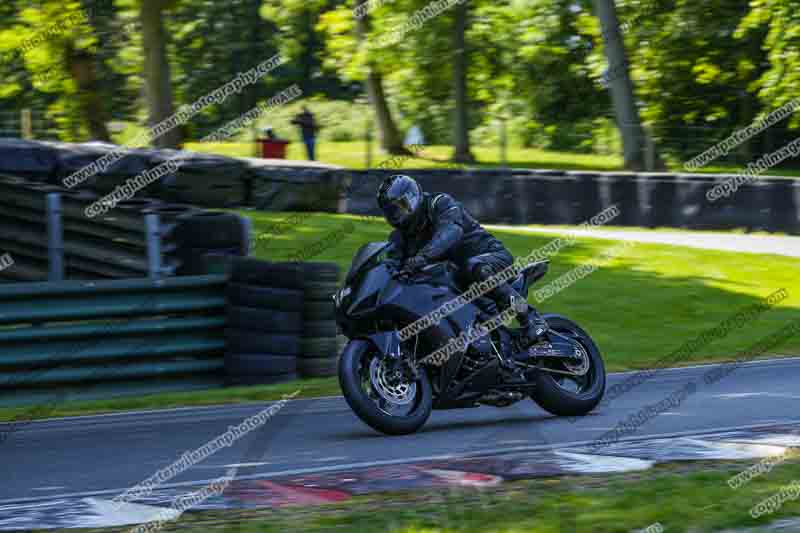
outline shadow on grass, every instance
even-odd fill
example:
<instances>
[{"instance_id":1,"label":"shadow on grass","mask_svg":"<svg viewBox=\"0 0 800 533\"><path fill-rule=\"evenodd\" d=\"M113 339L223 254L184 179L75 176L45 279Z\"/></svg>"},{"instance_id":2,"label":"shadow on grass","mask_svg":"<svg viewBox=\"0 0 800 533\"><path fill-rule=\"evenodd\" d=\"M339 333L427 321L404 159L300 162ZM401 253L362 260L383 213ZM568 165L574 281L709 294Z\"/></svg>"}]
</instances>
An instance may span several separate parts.
<instances>
[{"instance_id":1,"label":"shadow on grass","mask_svg":"<svg viewBox=\"0 0 800 533\"><path fill-rule=\"evenodd\" d=\"M797 304L800 287L784 279L765 278L725 279L725 284L759 292L760 296L713 286L720 283L720 277L642 271L635 268L644 266L641 260L628 259L623 254L610 265L605 265L538 305L541 311L562 314L581 324L591 335L600 348L608 365L615 370L645 368L668 356L687 342L719 326L727 320L764 302L766 296L780 289L788 290L789 298L762 312L753 312L753 318L674 363L680 365L711 361L732 360L792 322L800 322L800 308L789 305L792 300ZM535 291L599 254L595 243L588 244L584 242L553 258L551 272L530 290L529 299L533 304ZM704 251L673 247L674 252L697 257L697 261L706 261L714 257L721 257L738 262L753 261L730 253L708 251L708 259ZM776 353L785 354L800 353L800 336L794 336L768 352L754 355L761 358ZM791 262L775 257L776 268L784 268ZM661 246L637 245L633 248L658 250ZM616 245L608 243L602 248L609 248ZM800 269L795 268L795 275L800 274Z\"/></svg>"}]
</instances>

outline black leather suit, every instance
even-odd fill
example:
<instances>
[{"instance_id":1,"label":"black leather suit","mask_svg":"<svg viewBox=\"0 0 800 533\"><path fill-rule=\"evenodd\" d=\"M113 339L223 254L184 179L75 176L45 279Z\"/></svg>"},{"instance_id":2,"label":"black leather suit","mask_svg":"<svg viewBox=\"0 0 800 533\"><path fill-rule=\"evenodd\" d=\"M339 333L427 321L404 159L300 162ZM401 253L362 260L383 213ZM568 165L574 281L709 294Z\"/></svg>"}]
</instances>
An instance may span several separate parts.
<instances>
[{"instance_id":1,"label":"black leather suit","mask_svg":"<svg viewBox=\"0 0 800 533\"><path fill-rule=\"evenodd\" d=\"M467 211L463 206L449 195L424 193L419 217L403 231L397 229L392 232L389 238L394 246L391 256L403 260L416 255L422 255L430 262L448 260L458 265L461 283L479 282L485 280L513 263L513 257L501 242L484 229ZM499 309L504 310L521 296L508 284L502 283L487 295L498 304Z\"/></svg>"}]
</instances>

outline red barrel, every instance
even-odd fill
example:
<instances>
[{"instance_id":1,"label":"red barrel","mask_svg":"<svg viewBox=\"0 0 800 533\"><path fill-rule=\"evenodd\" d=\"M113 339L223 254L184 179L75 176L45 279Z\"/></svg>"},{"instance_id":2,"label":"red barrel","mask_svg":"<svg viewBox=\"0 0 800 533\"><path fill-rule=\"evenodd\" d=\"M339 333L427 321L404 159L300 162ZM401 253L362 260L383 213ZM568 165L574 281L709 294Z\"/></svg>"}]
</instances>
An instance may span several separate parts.
<instances>
[{"instance_id":1,"label":"red barrel","mask_svg":"<svg viewBox=\"0 0 800 533\"><path fill-rule=\"evenodd\" d=\"M260 138L256 140L260 147L260 153L262 158L274 158L285 159L287 146L290 141Z\"/></svg>"}]
</instances>

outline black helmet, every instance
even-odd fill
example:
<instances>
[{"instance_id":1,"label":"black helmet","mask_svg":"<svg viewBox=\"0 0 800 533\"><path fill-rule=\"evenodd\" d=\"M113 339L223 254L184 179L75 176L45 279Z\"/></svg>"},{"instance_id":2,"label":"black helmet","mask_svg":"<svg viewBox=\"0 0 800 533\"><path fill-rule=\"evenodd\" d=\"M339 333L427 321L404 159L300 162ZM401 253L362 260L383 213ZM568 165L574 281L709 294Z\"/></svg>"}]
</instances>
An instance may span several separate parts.
<instances>
[{"instance_id":1,"label":"black helmet","mask_svg":"<svg viewBox=\"0 0 800 533\"><path fill-rule=\"evenodd\" d=\"M378 205L382 210L387 221L395 228L407 228L415 226L422 207L423 192L421 186L412 178L406 175L392 175L384 180L378 190L377 197Z\"/></svg>"}]
</instances>

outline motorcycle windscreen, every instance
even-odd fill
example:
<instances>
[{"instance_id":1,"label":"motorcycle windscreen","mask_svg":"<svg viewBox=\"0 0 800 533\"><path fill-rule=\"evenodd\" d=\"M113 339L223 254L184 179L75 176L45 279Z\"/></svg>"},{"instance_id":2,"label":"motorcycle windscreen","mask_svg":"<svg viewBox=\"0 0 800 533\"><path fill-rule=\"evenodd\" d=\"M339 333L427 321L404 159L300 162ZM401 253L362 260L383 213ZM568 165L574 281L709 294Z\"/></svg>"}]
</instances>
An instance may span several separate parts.
<instances>
[{"instance_id":1,"label":"motorcycle windscreen","mask_svg":"<svg viewBox=\"0 0 800 533\"><path fill-rule=\"evenodd\" d=\"M363 267L366 264L373 258L386 249L389 245L389 241L381 241L379 242L367 243L360 248L356 253L353 259L349 270L346 277L346 283L349 284Z\"/></svg>"}]
</instances>

